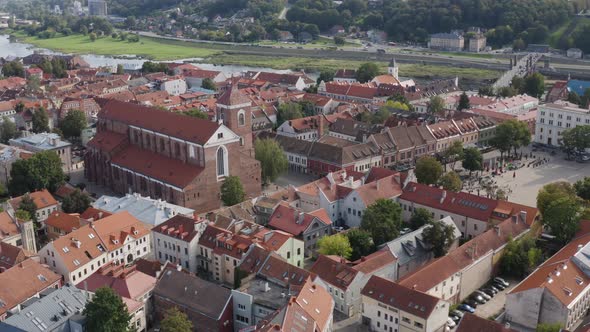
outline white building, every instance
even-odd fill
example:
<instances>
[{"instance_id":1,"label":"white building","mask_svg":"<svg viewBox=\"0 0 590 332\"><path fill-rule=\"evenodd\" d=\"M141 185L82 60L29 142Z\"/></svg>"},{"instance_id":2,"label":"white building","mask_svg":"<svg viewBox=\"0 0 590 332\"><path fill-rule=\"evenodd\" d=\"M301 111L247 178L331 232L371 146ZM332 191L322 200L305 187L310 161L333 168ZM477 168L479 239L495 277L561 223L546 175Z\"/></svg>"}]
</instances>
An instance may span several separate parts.
<instances>
[{"instance_id":1,"label":"white building","mask_svg":"<svg viewBox=\"0 0 590 332\"><path fill-rule=\"evenodd\" d=\"M36 214L37 221L45 221L49 216L53 212L58 210L59 205L55 198L51 195L47 189L42 190L38 191L21 196L15 198L8 201L7 209L13 216L19 208L23 198L27 195L33 200L37 209L35 214Z\"/></svg>"},{"instance_id":2,"label":"white building","mask_svg":"<svg viewBox=\"0 0 590 332\"><path fill-rule=\"evenodd\" d=\"M77 285L101 267L111 262L122 264L132 263L136 259L148 255L150 251L150 234L148 229L144 227L142 223L127 212L122 212L101 219L78 229L49 243L39 251L42 263L47 265L57 273L62 275L64 282L70 282Z\"/></svg>"},{"instance_id":3,"label":"white building","mask_svg":"<svg viewBox=\"0 0 590 332\"><path fill-rule=\"evenodd\" d=\"M177 96L186 93L187 89L187 84L185 80L184 79L176 78L177 79L172 79L164 81L160 83L160 90L168 92L171 95Z\"/></svg>"},{"instance_id":4,"label":"white building","mask_svg":"<svg viewBox=\"0 0 590 332\"><path fill-rule=\"evenodd\" d=\"M557 146L561 145L562 133L567 129L573 128L579 125L590 125L590 110L580 108L575 104L563 101L557 101L554 103L540 105L537 114L537 118L534 138L534 142L544 144L551 146Z\"/></svg>"},{"instance_id":5,"label":"white building","mask_svg":"<svg viewBox=\"0 0 590 332\"><path fill-rule=\"evenodd\" d=\"M363 323L369 326L371 331L414 331L433 332L444 331L447 321L450 304L434 296L402 286L389 280L374 276L369 279L362 291L362 309Z\"/></svg>"}]
</instances>

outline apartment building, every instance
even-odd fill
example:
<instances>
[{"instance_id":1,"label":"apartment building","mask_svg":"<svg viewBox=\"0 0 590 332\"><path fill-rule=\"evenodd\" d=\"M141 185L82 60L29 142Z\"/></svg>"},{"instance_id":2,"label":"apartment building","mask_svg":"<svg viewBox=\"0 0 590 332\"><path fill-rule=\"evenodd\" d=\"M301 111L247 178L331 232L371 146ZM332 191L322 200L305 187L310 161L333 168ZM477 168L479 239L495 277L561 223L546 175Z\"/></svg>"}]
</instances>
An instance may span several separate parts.
<instances>
[{"instance_id":1,"label":"apartment building","mask_svg":"<svg viewBox=\"0 0 590 332\"><path fill-rule=\"evenodd\" d=\"M563 131L581 125L590 125L590 112L586 109L580 108L575 104L563 101L555 101L557 102L540 105L537 114L536 125L534 137L534 142L551 146L560 146L562 138Z\"/></svg>"}]
</instances>

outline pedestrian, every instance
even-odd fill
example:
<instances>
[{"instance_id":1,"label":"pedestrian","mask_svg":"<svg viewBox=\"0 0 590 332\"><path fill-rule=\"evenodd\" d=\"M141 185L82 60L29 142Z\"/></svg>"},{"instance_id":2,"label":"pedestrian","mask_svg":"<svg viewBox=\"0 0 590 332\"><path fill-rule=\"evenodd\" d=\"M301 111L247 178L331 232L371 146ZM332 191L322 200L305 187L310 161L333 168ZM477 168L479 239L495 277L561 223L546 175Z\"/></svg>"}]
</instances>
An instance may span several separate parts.
<instances>
[{"instance_id":1,"label":"pedestrian","mask_svg":"<svg viewBox=\"0 0 590 332\"><path fill-rule=\"evenodd\" d=\"M513 173L513 178L517 177L516 176L516 172Z\"/></svg>"}]
</instances>

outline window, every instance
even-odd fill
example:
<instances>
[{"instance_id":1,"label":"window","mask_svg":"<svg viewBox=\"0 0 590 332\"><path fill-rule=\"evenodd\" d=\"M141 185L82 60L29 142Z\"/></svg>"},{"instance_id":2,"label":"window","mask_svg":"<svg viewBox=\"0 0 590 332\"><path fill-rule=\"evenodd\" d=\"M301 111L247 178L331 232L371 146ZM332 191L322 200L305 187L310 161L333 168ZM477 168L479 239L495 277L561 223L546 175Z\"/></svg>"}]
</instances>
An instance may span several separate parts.
<instances>
[{"instance_id":1,"label":"window","mask_svg":"<svg viewBox=\"0 0 590 332\"><path fill-rule=\"evenodd\" d=\"M241 109L238 113L238 126L244 126L245 124L245 112L242 110Z\"/></svg>"},{"instance_id":2,"label":"window","mask_svg":"<svg viewBox=\"0 0 590 332\"><path fill-rule=\"evenodd\" d=\"M218 139L222 139L223 137L223 133L218 133L217 137Z\"/></svg>"},{"instance_id":3,"label":"window","mask_svg":"<svg viewBox=\"0 0 590 332\"><path fill-rule=\"evenodd\" d=\"M227 176L227 163L228 165L227 156L227 152L224 146L218 148L217 153L217 176L220 177Z\"/></svg>"}]
</instances>

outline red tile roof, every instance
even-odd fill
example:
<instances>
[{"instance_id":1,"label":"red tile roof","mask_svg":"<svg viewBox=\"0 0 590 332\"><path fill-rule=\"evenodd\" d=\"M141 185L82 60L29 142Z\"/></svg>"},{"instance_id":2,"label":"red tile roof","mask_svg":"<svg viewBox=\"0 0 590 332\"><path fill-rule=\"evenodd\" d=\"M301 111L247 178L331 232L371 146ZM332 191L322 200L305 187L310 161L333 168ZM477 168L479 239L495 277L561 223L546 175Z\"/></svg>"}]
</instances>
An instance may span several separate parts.
<instances>
[{"instance_id":1,"label":"red tile roof","mask_svg":"<svg viewBox=\"0 0 590 332\"><path fill-rule=\"evenodd\" d=\"M495 321L480 317L474 314L469 313L465 313L461 320L456 328L455 332L475 332L473 331L482 332L517 332L517 330L513 329Z\"/></svg>"},{"instance_id":2,"label":"red tile roof","mask_svg":"<svg viewBox=\"0 0 590 332\"><path fill-rule=\"evenodd\" d=\"M57 205L59 203L55 199L49 192L46 188L29 194L29 196L33 201L38 209L42 209L51 206ZM11 200L9 202L14 209L17 210L24 196L25 195L18 197Z\"/></svg>"},{"instance_id":3,"label":"red tile roof","mask_svg":"<svg viewBox=\"0 0 590 332\"><path fill-rule=\"evenodd\" d=\"M158 233L177 238L181 240L190 243L198 234L197 225L207 221L203 219L197 220L180 215L177 215L158 225L152 229L152 232Z\"/></svg>"},{"instance_id":4,"label":"red tile roof","mask_svg":"<svg viewBox=\"0 0 590 332\"><path fill-rule=\"evenodd\" d=\"M115 155L112 159L112 164L125 168L130 169L136 172L157 180L173 185L182 189L189 185L203 170L203 168L185 163L177 159L169 158L160 154L155 153L148 150L144 150L134 145L130 145Z\"/></svg>"},{"instance_id":5,"label":"red tile roof","mask_svg":"<svg viewBox=\"0 0 590 332\"><path fill-rule=\"evenodd\" d=\"M408 288L386 279L376 276L372 276L362 290L361 294L377 301L391 307L397 308L408 313L427 320L436 308L441 300L438 298L419 291ZM471 330L475 332L477 330Z\"/></svg>"},{"instance_id":6,"label":"red tile roof","mask_svg":"<svg viewBox=\"0 0 590 332\"><path fill-rule=\"evenodd\" d=\"M352 263L354 269L363 273L368 274L376 271L380 269L397 261L397 259L390 250L380 250L370 255L365 257L364 257Z\"/></svg>"},{"instance_id":7,"label":"red tile roof","mask_svg":"<svg viewBox=\"0 0 590 332\"><path fill-rule=\"evenodd\" d=\"M114 100L102 99L97 99L97 101L102 108L97 117L116 121L146 129L202 145L206 143L219 127L218 123L192 117L187 117L183 115L131 103L127 103Z\"/></svg>"},{"instance_id":8,"label":"red tile roof","mask_svg":"<svg viewBox=\"0 0 590 332\"><path fill-rule=\"evenodd\" d=\"M277 207L269 219L268 226L275 228L296 236L300 236L311 224L316 219L325 224L331 224L331 221L325 210L322 208L312 212L308 213L301 212L285 203L281 202Z\"/></svg>"},{"instance_id":9,"label":"red tile roof","mask_svg":"<svg viewBox=\"0 0 590 332\"><path fill-rule=\"evenodd\" d=\"M347 289L356 277L359 271L350 266L347 261L343 259L341 260L337 257L332 257L320 255L314 264L309 270L309 271L318 275L321 279L335 287L345 290Z\"/></svg>"},{"instance_id":10,"label":"red tile roof","mask_svg":"<svg viewBox=\"0 0 590 332\"><path fill-rule=\"evenodd\" d=\"M126 143L128 140L126 135L117 133L110 131L98 131L92 140L88 142L88 146L98 149L104 152L108 153L112 151L118 147Z\"/></svg>"},{"instance_id":11,"label":"red tile roof","mask_svg":"<svg viewBox=\"0 0 590 332\"><path fill-rule=\"evenodd\" d=\"M4 271L4 269L8 269L30 257L33 254L28 252L23 249L4 242L0 242L0 273Z\"/></svg>"},{"instance_id":12,"label":"red tile roof","mask_svg":"<svg viewBox=\"0 0 590 332\"><path fill-rule=\"evenodd\" d=\"M20 230L18 228L16 223L5 210L4 212L0 212L0 240L11 237L15 235L20 234Z\"/></svg>"},{"instance_id":13,"label":"red tile roof","mask_svg":"<svg viewBox=\"0 0 590 332\"><path fill-rule=\"evenodd\" d=\"M251 101L245 93L241 92L236 84L231 84L225 92L217 99L217 103L221 105L231 106L234 105L246 104L250 105Z\"/></svg>"},{"instance_id":14,"label":"red tile roof","mask_svg":"<svg viewBox=\"0 0 590 332\"><path fill-rule=\"evenodd\" d=\"M91 207L90 207L84 211L80 216L82 218L87 220L91 220L95 221L112 215L112 213L98 209Z\"/></svg>"},{"instance_id":15,"label":"red tile roof","mask_svg":"<svg viewBox=\"0 0 590 332\"><path fill-rule=\"evenodd\" d=\"M102 287L108 287L114 290L119 296L136 300L152 290L158 280L154 277L131 268L122 269L121 264L114 267L111 265L107 265L88 277L85 282L77 285L78 288L83 289L87 288L88 291L93 292Z\"/></svg>"},{"instance_id":16,"label":"red tile roof","mask_svg":"<svg viewBox=\"0 0 590 332\"><path fill-rule=\"evenodd\" d=\"M81 219L79 215L75 214L68 214L63 212L57 211L53 211L44 222L46 225L54 227L62 231L67 234L74 230L79 228L86 223Z\"/></svg>"}]
</instances>

